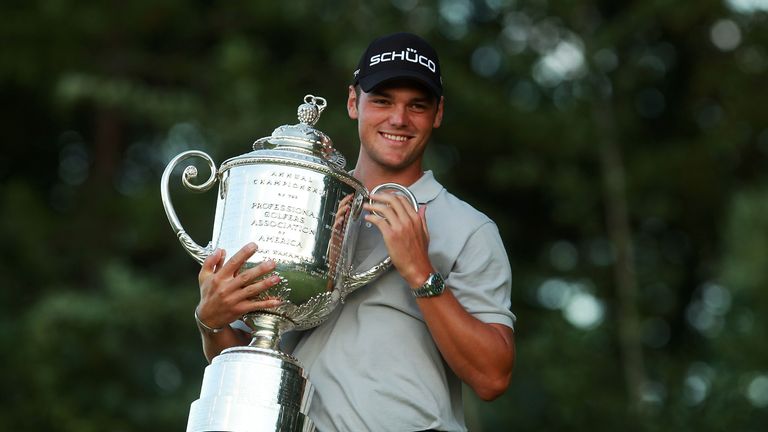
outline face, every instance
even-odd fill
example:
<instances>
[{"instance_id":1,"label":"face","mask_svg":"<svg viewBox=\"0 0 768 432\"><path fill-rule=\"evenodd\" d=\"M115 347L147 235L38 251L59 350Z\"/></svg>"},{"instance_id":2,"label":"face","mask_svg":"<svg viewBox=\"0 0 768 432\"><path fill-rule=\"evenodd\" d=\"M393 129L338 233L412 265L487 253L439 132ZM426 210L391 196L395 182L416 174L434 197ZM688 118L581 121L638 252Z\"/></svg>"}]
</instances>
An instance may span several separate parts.
<instances>
[{"instance_id":1,"label":"face","mask_svg":"<svg viewBox=\"0 0 768 432\"><path fill-rule=\"evenodd\" d=\"M358 130L361 141L360 160L365 163L369 163L388 171L396 172L411 169L421 170L421 160L433 128L440 127L443 113L443 99L438 100L424 88L413 83L405 82L397 82L383 85L368 93L361 91L359 97L355 92L354 87L350 86L347 106L350 117L358 121Z\"/></svg>"}]
</instances>

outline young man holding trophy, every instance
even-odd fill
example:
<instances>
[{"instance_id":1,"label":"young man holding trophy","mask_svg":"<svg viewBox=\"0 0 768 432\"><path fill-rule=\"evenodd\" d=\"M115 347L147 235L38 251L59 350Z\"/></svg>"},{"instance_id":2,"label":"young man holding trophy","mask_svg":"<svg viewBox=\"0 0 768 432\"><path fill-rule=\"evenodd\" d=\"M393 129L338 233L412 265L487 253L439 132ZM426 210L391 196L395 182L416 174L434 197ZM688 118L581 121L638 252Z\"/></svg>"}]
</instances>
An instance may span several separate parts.
<instances>
[{"instance_id":1,"label":"young man holding trophy","mask_svg":"<svg viewBox=\"0 0 768 432\"><path fill-rule=\"evenodd\" d=\"M363 54L348 92L347 108L350 118L357 121L361 146L353 176L369 190L385 182L406 185L418 202L418 212L405 197L396 193L377 193L363 206L365 223L358 239L356 265L390 255L393 268L348 296L319 327L286 335L283 348L301 361L315 390L308 414L319 431L346 431L465 430L460 383L465 382L483 400L492 400L504 392L509 383L515 359L514 316L510 311L511 270L495 223L445 190L421 164L432 130L440 126L445 108L438 56L427 42L413 34L399 33L374 40ZM205 260L199 275L201 300L195 312L206 357L211 360L226 348L247 344L251 337L235 325L227 325L251 310L277 307L281 301L256 296L280 282L278 276L269 276L276 264L269 260L241 272L240 268L258 248L251 242L230 258L218 249Z\"/></svg>"}]
</instances>

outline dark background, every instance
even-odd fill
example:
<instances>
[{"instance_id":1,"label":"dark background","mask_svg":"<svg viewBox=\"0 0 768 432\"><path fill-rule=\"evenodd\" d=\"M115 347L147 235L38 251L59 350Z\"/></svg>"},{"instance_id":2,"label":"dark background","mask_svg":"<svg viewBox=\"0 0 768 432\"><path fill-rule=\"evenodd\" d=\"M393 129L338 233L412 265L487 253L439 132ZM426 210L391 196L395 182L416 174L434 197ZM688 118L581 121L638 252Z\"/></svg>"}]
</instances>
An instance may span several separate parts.
<instances>
[{"instance_id":1,"label":"dark background","mask_svg":"<svg viewBox=\"0 0 768 432\"><path fill-rule=\"evenodd\" d=\"M5 1L0 8L0 86L2 145L0 156L0 342L2 346L0 429L34 431L167 431L184 429L190 403L197 398L205 363L191 314L198 300L197 264L182 250L169 227L159 197L159 176L170 158L187 149L206 150L218 162L249 151L251 143L280 125L296 123L295 109L307 92L325 97L329 104L319 124L351 162L357 158L356 125L345 116L346 87L359 55L373 37L403 29L430 39L441 54L447 99L444 125L435 134L426 162L443 184L498 222L514 272L512 307L517 316L518 360L510 390L492 404L468 395L465 408L472 431L522 430L759 431L768 423L768 322L768 176L768 110L765 103L768 63L768 4L765 0L681 1L441 0L244 2L178 1L40 1ZM180 188L174 177L174 204L187 231L202 245L210 240L215 194L195 195Z\"/></svg>"}]
</instances>

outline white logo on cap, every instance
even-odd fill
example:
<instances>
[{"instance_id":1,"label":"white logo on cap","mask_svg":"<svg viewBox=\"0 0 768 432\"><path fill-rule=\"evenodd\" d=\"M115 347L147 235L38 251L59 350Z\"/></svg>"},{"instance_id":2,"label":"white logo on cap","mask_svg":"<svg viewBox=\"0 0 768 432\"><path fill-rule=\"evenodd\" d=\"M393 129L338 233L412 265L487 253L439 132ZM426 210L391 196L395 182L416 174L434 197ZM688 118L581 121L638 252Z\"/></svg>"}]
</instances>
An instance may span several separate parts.
<instances>
[{"instance_id":1,"label":"white logo on cap","mask_svg":"<svg viewBox=\"0 0 768 432\"><path fill-rule=\"evenodd\" d=\"M386 52L374 55L369 60L369 66L373 66L380 63L399 60L419 64L429 69L432 73L436 73L436 63L425 56L418 54L416 49L410 48L405 48L407 50Z\"/></svg>"}]
</instances>

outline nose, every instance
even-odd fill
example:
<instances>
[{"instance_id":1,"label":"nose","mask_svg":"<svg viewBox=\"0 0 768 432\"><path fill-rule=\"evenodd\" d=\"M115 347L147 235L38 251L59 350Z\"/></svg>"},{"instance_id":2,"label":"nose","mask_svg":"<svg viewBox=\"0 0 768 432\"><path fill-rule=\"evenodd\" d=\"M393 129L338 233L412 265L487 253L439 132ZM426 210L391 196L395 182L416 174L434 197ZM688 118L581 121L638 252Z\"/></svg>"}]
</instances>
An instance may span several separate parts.
<instances>
[{"instance_id":1,"label":"nose","mask_svg":"<svg viewBox=\"0 0 768 432\"><path fill-rule=\"evenodd\" d=\"M391 113L390 111L389 121L392 126L401 127L405 127L408 123L408 117L407 106L397 104L392 107Z\"/></svg>"}]
</instances>

